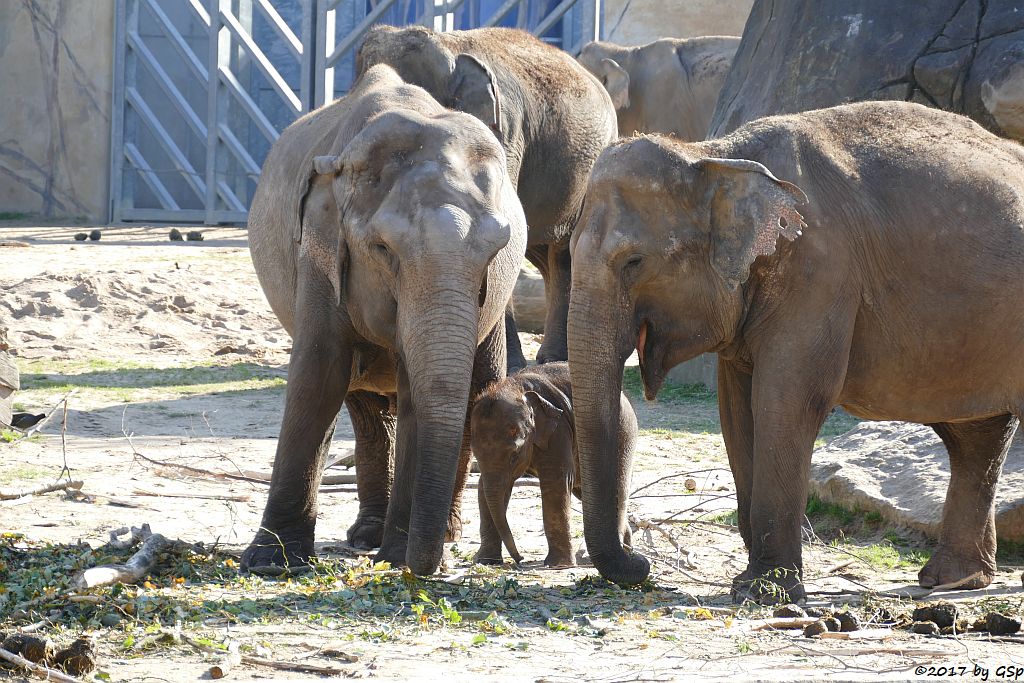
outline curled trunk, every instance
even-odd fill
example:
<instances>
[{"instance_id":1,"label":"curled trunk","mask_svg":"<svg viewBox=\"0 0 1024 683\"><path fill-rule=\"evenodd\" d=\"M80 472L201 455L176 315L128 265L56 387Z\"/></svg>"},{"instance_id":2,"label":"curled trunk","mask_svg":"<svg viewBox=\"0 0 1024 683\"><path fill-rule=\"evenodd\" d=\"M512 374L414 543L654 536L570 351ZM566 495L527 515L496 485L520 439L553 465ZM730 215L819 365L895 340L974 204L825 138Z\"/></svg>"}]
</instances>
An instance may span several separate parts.
<instances>
[{"instance_id":1,"label":"curled trunk","mask_svg":"<svg viewBox=\"0 0 1024 683\"><path fill-rule=\"evenodd\" d=\"M628 482L622 474L625 463L621 462L618 427L620 423L620 396L624 363L633 347L628 320L619 320L613 307L608 306L607 295L592 298L577 285L573 290L568 321L569 361L578 447L582 479L584 530L588 550L594 565L603 577L618 584L638 584L647 578L651 566L645 558L623 547L622 530L626 528L625 509L628 496Z\"/></svg>"}]
</instances>

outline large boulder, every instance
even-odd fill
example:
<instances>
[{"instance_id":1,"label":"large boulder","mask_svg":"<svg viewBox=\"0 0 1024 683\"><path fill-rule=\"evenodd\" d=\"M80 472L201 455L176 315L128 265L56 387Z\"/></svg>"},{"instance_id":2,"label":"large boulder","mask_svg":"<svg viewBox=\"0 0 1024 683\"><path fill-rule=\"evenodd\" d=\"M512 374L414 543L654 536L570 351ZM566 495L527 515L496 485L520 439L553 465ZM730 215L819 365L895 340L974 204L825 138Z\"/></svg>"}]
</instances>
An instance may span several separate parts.
<instances>
[{"instance_id":1,"label":"large boulder","mask_svg":"<svg viewBox=\"0 0 1024 683\"><path fill-rule=\"evenodd\" d=\"M943 506L950 477L948 454L940 439L931 428L922 425L899 422L865 422L813 453L810 491L824 500L846 508L878 513L891 522L919 530L938 539ZM1013 442L1002 471L997 493L996 523L998 539L1024 541L1024 438L1019 431Z\"/></svg>"},{"instance_id":2,"label":"large boulder","mask_svg":"<svg viewBox=\"0 0 1024 683\"><path fill-rule=\"evenodd\" d=\"M768 115L805 111L860 100L891 99L912 101L968 116L998 135L1024 140L1024 6L1017 0L929 0L925 2L882 2L875 0L755 0L733 66L722 89L710 129L713 137L723 135L750 121Z\"/></svg>"}]
</instances>

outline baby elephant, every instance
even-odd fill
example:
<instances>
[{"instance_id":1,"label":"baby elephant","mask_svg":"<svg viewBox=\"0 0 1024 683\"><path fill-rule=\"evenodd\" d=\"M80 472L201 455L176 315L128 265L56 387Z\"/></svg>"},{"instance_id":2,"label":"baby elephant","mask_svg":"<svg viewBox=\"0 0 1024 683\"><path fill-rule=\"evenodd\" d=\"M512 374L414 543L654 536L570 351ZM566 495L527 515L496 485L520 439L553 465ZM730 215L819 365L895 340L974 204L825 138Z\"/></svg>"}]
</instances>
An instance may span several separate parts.
<instances>
[{"instance_id":1,"label":"baby elephant","mask_svg":"<svg viewBox=\"0 0 1024 683\"><path fill-rule=\"evenodd\" d=\"M480 468L479 498L481 547L475 558L477 562L500 564L502 560L502 541L516 563L522 560L509 527L506 514L514 482L526 473L536 476L540 482L544 528L549 550L544 562L549 567L575 566L569 529L570 493L582 498L579 460L577 454L568 363L558 362L525 369L491 385L477 398L471 414L471 446ZM628 492L632 456L637 430L636 417L626 397L622 394L618 436L618 450L623 466L619 473L621 492ZM622 518L618 523L624 542L629 545L629 527Z\"/></svg>"}]
</instances>

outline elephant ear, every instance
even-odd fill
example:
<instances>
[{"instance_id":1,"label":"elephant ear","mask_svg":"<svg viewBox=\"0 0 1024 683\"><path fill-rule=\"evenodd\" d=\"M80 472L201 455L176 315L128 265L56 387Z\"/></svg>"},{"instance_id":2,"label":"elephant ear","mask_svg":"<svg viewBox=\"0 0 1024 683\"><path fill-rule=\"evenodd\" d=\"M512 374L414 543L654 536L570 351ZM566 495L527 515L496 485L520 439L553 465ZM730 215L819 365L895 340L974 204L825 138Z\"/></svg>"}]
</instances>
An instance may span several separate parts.
<instances>
[{"instance_id":1,"label":"elephant ear","mask_svg":"<svg viewBox=\"0 0 1024 683\"><path fill-rule=\"evenodd\" d=\"M704 158L701 163L707 175L711 199L710 211L711 217L712 266L733 292L749 278L750 268L757 257L774 253L779 237L792 241L802 234L802 230L806 225L796 206L809 201L803 191L794 184L778 179L763 165L755 161L740 159Z\"/></svg>"},{"instance_id":2,"label":"elephant ear","mask_svg":"<svg viewBox=\"0 0 1024 683\"><path fill-rule=\"evenodd\" d=\"M614 60L609 58L603 58L600 63L600 80L609 94L617 112L630 106L629 90L630 82L630 74Z\"/></svg>"},{"instance_id":3,"label":"elephant ear","mask_svg":"<svg viewBox=\"0 0 1024 683\"><path fill-rule=\"evenodd\" d=\"M531 440L542 449L547 449L550 437L557 431L559 424L559 419L565 412L534 391L527 391L523 394L525 400L533 410L534 420L534 433Z\"/></svg>"},{"instance_id":4,"label":"elephant ear","mask_svg":"<svg viewBox=\"0 0 1024 683\"><path fill-rule=\"evenodd\" d=\"M296 241L302 242L303 233L311 232L313 228L309 221L322 220L331 212L331 205L337 216L338 241L335 270L337 281L332 283L336 288L339 303L341 302L343 277L348 257L347 246L344 236L341 232L341 211L336 202L331 184L334 177L340 173L343 167L339 156L333 155L315 156L307 173L299 205L298 235ZM315 198L330 205L318 207L307 206L318 183L327 183L326 197Z\"/></svg>"},{"instance_id":5,"label":"elephant ear","mask_svg":"<svg viewBox=\"0 0 1024 683\"><path fill-rule=\"evenodd\" d=\"M501 96L494 74L486 64L476 57L467 53L457 55L449 89L448 101L451 108L474 115L489 126L499 136L502 132Z\"/></svg>"}]
</instances>

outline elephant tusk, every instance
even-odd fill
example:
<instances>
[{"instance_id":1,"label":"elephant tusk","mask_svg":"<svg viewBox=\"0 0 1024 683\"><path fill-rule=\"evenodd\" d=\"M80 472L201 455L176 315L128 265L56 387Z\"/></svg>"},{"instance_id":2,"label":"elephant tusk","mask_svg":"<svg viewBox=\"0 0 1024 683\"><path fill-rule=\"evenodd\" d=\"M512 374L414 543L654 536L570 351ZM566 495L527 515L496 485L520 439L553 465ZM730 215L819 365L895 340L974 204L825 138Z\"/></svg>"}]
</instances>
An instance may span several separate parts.
<instances>
[{"instance_id":1,"label":"elephant tusk","mask_svg":"<svg viewBox=\"0 0 1024 683\"><path fill-rule=\"evenodd\" d=\"M638 357L640 364L644 365L645 343L646 345L647 330L648 326L645 320L640 327L637 348Z\"/></svg>"}]
</instances>

